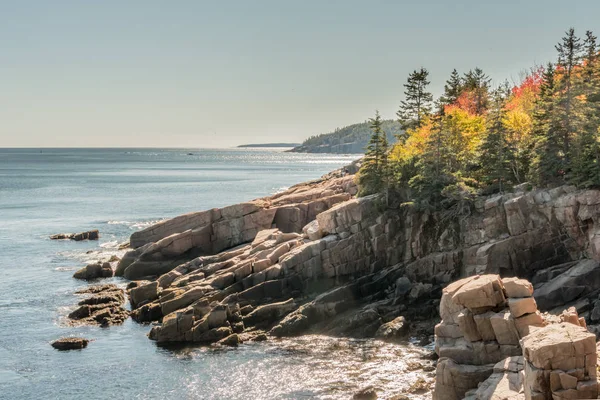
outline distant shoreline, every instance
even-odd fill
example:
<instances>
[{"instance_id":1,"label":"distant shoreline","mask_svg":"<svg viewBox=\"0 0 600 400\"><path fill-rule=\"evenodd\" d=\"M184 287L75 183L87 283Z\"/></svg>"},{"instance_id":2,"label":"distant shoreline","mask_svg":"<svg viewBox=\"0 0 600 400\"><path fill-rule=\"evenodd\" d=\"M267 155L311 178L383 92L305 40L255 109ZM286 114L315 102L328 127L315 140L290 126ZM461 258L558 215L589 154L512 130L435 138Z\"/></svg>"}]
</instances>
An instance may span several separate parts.
<instances>
[{"instance_id":1,"label":"distant shoreline","mask_svg":"<svg viewBox=\"0 0 600 400\"><path fill-rule=\"evenodd\" d=\"M291 148L296 147L302 145L299 143L264 143L260 144L244 144L236 146L238 148Z\"/></svg>"}]
</instances>

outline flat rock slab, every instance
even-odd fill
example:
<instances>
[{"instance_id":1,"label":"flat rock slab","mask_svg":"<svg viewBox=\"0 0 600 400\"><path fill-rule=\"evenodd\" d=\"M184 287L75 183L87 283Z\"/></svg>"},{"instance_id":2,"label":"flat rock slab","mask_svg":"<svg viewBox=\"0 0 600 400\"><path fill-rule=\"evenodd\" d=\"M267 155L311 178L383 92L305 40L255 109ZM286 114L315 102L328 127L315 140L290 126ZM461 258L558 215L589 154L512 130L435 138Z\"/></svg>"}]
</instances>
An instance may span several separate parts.
<instances>
[{"instance_id":1,"label":"flat rock slab","mask_svg":"<svg viewBox=\"0 0 600 400\"><path fill-rule=\"evenodd\" d=\"M82 349L87 347L89 340L84 338L76 337L69 337L65 338L60 338L50 344L56 349L61 351Z\"/></svg>"},{"instance_id":2,"label":"flat rock slab","mask_svg":"<svg viewBox=\"0 0 600 400\"><path fill-rule=\"evenodd\" d=\"M52 235L51 234L50 239L55 240L63 240L68 239L76 241L89 240L97 240L99 237L99 231L97 230L88 231L79 233L63 233Z\"/></svg>"},{"instance_id":3,"label":"flat rock slab","mask_svg":"<svg viewBox=\"0 0 600 400\"><path fill-rule=\"evenodd\" d=\"M484 275L476 276L461 287L456 292L451 298L454 302L472 310L487 307L495 307L505 302L503 291L503 286L499 275L489 275Z\"/></svg>"}]
</instances>

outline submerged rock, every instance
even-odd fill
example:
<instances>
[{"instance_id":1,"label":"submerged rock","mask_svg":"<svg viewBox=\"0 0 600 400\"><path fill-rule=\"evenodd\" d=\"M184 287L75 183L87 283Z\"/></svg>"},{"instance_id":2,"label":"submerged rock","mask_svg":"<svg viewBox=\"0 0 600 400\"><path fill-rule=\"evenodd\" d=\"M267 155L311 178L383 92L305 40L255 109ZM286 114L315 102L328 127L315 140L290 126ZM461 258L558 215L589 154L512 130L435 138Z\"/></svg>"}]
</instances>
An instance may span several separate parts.
<instances>
[{"instance_id":1,"label":"submerged rock","mask_svg":"<svg viewBox=\"0 0 600 400\"><path fill-rule=\"evenodd\" d=\"M76 241L89 240L97 240L99 237L99 231L97 230L88 231L79 233L63 233L51 235L49 239L55 240L59 240L68 239Z\"/></svg>"},{"instance_id":2,"label":"submerged rock","mask_svg":"<svg viewBox=\"0 0 600 400\"><path fill-rule=\"evenodd\" d=\"M68 350L82 349L88 346L89 340L84 338L76 337L68 337L64 338L61 338L54 341L51 344L55 349L63 351Z\"/></svg>"}]
</instances>

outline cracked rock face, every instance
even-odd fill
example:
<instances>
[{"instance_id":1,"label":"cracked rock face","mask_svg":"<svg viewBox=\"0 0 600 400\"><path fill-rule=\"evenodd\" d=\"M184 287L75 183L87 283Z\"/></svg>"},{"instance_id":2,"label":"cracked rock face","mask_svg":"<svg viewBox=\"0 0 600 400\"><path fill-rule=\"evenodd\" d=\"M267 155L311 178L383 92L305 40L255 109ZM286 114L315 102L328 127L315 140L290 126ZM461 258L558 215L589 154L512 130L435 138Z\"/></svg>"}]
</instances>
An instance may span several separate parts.
<instances>
[{"instance_id":1,"label":"cracked rock face","mask_svg":"<svg viewBox=\"0 0 600 400\"><path fill-rule=\"evenodd\" d=\"M598 294L600 282L595 279L596 236L596 217L600 211L600 191L576 192L571 187L499 195L479 200L470 216L455 221L434 213L423 213L409 206L382 211L377 196L352 199L356 191L352 176L333 175L325 179L293 187L283 193L239 205L184 215L158 224L131 236L132 250L121 260L116 274L143 281L129 292L133 318L140 322L157 321L149 336L160 342L232 343L255 336L263 339L265 331L276 336L322 333L366 337L389 331L389 337L403 337L405 327L432 317L439 311L443 321L435 328L437 350L441 357L452 361L442 363L449 372L443 384L447 389L465 365L475 366L476 375L508 357L522 356L521 339L551 322L537 310ZM576 310L557 318L584 326ZM458 385L460 390L443 390L458 398L475 388ZM572 262L584 255L591 260ZM397 317L404 317L405 324L398 324ZM580 291L583 280L590 284ZM450 284L463 275L469 277ZM535 281L536 292L528 279Z\"/></svg>"},{"instance_id":2,"label":"cracked rock face","mask_svg":"<svg viewBox=\"0 0 600 400\"><path fill-rule=\"evenodd\" d=\"M527 280L514 278L501 278L497 275L485 275L466 278L448 285L443 291L440 309L442 322L435 327L436 341L436 351L440 357L437 368L434 400L548 399L553 398L597 398L596 363L596 348L595 335L587 332L585 320L578 315L574 307L565 310L559 315L540 314L533 296L532 286Z\"/></svg>"},{"instance_id":3,"label":"cracked rock face","mask_svg":"<svg viewBox=\"0 0 600 400\"><path fill-rule=\"evenodd\" d=\"M93 286L77 291L76 294L88 295L83 300L79 301L78 307L72 312L68 316L73 325L97 325L104 326L117 325L123 323L129 315L128 311L123 308L125 300L125 295L123 290L112 284Z\"/></svg>"},{"instance_id":4,"label":"cracked rock face","mask_svg":"<svg viewBox=\"0 0 600 400\"><path fill-rule=\"evenodd\" d=\"M283 193L266 198L221 208L187 214L163 221L133 234L130 239L132 250L125 255L117 267L115 275L131 279L162 275L178 266L199 256L213 255L236 246L253 241L260 232L271 228L274 223L283 233L302 232L303 227L315 219L318 214L332 207L336 204L350 199L357 192L352 175L311 184L295 186Z\"/></svg>"}]
</instances>

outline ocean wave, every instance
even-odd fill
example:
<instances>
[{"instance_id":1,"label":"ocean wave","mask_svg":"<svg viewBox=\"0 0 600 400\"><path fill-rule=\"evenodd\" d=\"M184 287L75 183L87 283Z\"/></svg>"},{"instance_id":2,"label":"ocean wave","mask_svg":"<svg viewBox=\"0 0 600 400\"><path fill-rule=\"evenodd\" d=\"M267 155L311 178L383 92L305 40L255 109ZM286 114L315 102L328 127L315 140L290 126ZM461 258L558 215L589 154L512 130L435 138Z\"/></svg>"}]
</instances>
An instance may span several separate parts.
<instances>
[{"instance_id":1,"label":"ocean wave","mask_svg":"<svg viewBox=\"0 0 600 400\"><path fill-rule=\"evenodd\" d=\"M283 186L281 187L276 189L271 193L272 195L277 194L284 192L289 189L289 186Z\"/></svg>"},{"instance_id":2,"label":"ocean wave","mask_svg":"<svg viewBox=\"0 0 600 400\"><path fill-rule=\"evenodd\" d=\"M120 243L117 241L108 241L110 242L101 243L99 246L104 249L111 249L118 248Z\"/></svg>"},{"instance_id":3,"label":"ocean wave","mask_svg":"<svg viewBox=\"0 0 600 400\"><path fill-rule=\"evenodd\" d=\"M143 229L147 227L151 226L159 222L164 220L164 218L156 220L138 221L116 220L111 220L107 221L108 226L109 225L120 225L128 227L131 229Z\"/></svg>"},{"instance_id":4,"label":"ocean wave","mask_svg":"<svg viewBox=\"0 0 600 400\"><path fill-rule=\"evenodd\" d=\"M63 272L66 271L73 271L78 269L80 268L75 266L72 266L68 267L58 267L53 270Z\"/></svg>"}]
</instances>

